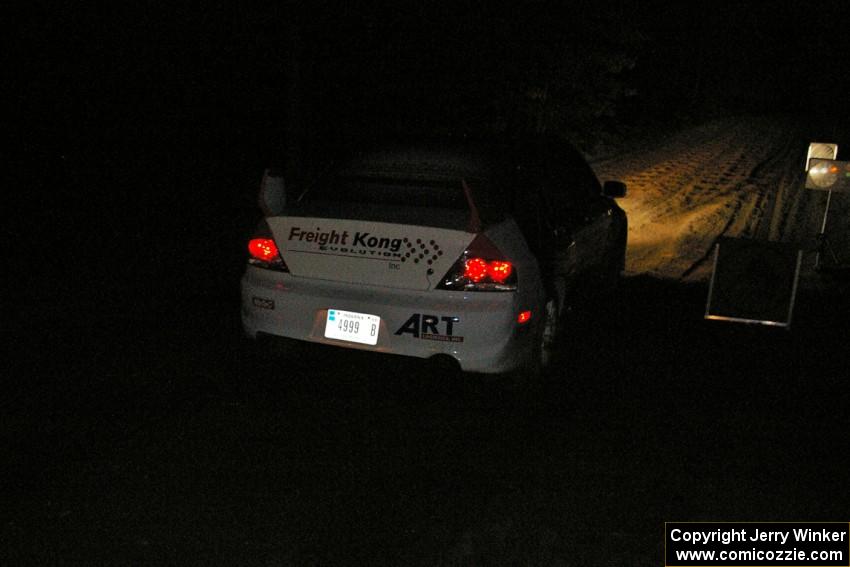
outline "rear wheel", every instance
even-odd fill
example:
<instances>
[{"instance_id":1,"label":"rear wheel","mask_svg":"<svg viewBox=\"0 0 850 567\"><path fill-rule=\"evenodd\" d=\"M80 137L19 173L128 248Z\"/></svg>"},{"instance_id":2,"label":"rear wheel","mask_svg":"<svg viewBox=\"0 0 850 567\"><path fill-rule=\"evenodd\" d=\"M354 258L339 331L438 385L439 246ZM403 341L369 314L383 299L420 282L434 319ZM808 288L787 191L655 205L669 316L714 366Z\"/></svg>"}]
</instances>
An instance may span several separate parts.
<instances>
[{"instance_id":1,"label":"rear wheel","mask_svg":"<svg viewBox=\"0 0 850 567\"><path fill-rule=\"evenodd\" d=\"M626 246L624 237L620 235L613 243L609 245L602 261L599 274L600 284L599 290L601 290L603 295L610 295L617 291L623 271L625 268L625 254Z\"/></svg>"},{"instance_id":2,"label":"rear wheel","mask_svg":"<svg viewBox=\"0 0 850 567\"><path fill-rule=\"evenodd\" d=\"M554 350L559 334L560 324L557 305L555 299L550 297L548 298L544 308L544 322L542 332L537 346L538 354L537 354L539 373L548 367L554 354Z\"/></svg>"},{"instance_id":3,"label":"rear wheel","mask_svg":"<svg viewBox=\"0 0 850 567\"><path fill-rule=\"evenodd\" d=\"M544 380L545 370L551 363L559 336L560 324L559 312L556 300L551 296L546 299L541 315L543 319L540 329L536 333L534 344L526 356L525 360L514 370L506 376L507 388L514 398L520 401L532 401L541 391Z\"/></svg>"}]
</instances>

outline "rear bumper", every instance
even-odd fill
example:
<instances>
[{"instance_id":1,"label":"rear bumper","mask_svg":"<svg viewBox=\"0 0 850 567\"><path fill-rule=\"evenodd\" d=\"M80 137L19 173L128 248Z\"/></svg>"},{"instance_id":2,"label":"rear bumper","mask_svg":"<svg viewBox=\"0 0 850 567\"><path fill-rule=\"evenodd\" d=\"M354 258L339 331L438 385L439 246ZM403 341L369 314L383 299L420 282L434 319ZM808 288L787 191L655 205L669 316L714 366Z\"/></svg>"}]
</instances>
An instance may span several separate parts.
<instances>
[{"instance_id":1,"label":"rear bumper","mask_svg":"<svg viewBox=\"0 0 850 567\"><path fill-rule=\"evenodd\" d=\"M531 294L515 292L476 293L408 290L308 279L248 266L242 280L242 323L247 336L256 338L258 333L342 347L423 358L446 354L456 359L464 371L493 373L513 370L532 346L537 320L521 326L516 323L518 312L530 309L537 313L537 298ZM324 333L328 309L337 309L376 315L381 318L377 344L372 346L325 338Z\"/></svg>"}]
</instances>

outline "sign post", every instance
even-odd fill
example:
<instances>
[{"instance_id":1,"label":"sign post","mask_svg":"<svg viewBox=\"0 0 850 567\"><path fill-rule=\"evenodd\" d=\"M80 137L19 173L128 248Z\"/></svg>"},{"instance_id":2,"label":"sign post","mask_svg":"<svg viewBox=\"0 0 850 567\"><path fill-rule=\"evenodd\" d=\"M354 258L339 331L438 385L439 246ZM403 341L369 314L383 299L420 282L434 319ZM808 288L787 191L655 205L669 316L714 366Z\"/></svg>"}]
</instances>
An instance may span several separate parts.
<instances>
[{"instance_id":1,"label":"sign post","mask_svg":"<svg viewBox=\"0 0 850 567\"><path fill-rule=\"evenodd\" d=\"M808 167L805 185L807 189L827 191L827 198L821 226L818 236L819 243L815 261L815 268L819 269L821 251L825 249L829 252L833 260L837 264L839 260L825 234L833 192L850 192L850 162L821 158L812 158L807 160Z\"/></svg>"}]
</instances>

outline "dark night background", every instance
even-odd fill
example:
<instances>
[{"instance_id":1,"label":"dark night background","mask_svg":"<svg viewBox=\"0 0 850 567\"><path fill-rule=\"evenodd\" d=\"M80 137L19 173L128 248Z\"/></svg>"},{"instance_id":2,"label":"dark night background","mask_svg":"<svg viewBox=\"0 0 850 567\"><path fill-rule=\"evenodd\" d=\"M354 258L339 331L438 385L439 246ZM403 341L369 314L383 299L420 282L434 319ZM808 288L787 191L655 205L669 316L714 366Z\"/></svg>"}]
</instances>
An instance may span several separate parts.
<instances>
[{"instance_id":1,"label":"dark night background","mask_svg":"<svg viewBox=\"0 0 850 567\"><path fill-rule=\"evenodd\" d=\"M845 79L840 60L848 43L842 30L845 12L838 7L813 9L796 5L760 6L651 2L605 5L592 2L495 4L474 2L401 4L380 2L363 5L283 4L258 9L219 3L168 7L152 2L129 7L95 7L63 2L13 15L16 30L10 51L12 139L17 140L11 174L26 191L8 191L6 197L16 201L12 233L16 238L31 227L70 223L77 235L90 232L100 246L116 246L139 261L168 261L150 249L149 237L174 236L189 230L196 259L229 242L210 242L251 203L259 174L270 162L285 165L291 183L303 181L332 149L391 134L496 132L543 129L562 135L589 152L599 152L632 134L666 131L721 115L788 113L843 117ZM89 252L94 245L53 229L54 246L73 246L59 256Z\"/></svg>"},{"instance_id":2,"label":"dark night background","mask_svg":"<svg viewBox=\"0 0 850 567\"><path fill-rule=\"evenodd\" d=\"M225 351L238 341L238 280L244 267L243 245L259 216L255 196L264 167L283 165L289 185L299 188L337 151L386 136L483 133L505 136L525 130L546 130L571 140L590 156L611 155L634 139L659 139L684 126L728 116L794 115L842 144L848 135L846 9L841 1L814 8L801 3L676 3L653 1L627 3L474 2L282 3L257 7L223 2L97 6L67 2L29 6L6 17L13 30L5 55L8 119L2 237L6 267L3 288L3 329L12 356L3 394L10 469L3 488L21 496L16 510L32 510L43 486L56 486L66 465L100 459L128 431L143 424L149 415L126 400L139 394L157 416L173 410L173 391L189 408L211 388L225 398L239 398L240 362L237 352L223 358L219 378L209 378L203 341ZM667 318L650 324L657 337L647 339L640 312L623 322L624 330L588 331L601 342L644 336L622 358L640 348L654 349L648 360L653 364L694 337L706 348L725 349L730 337L694 331L676 336L683 324L675 309L704 297L701 291L639 280L631 289ZM673 369L648 392L608 377L624 397L611 402L612 414L632 415L638 410L625 399L636 391L635 405L674 404L683 396L697 415L703 402L691 398ZM840 418L846 398L830 396L829 403L813 394L800 402L830 425L817 450L831 455L846 431ZM791 504L750 508L773 516L753 520L845 519L847 508L834 500L828 517L801 503L802 487ZM128 368L147 368L135 351L174 362L174 376L134 389ZM768 486L783 486L771 454L741 452L734 455L754 480L764 473ZM736 392L734 372L712 358L693 375L707 382L719 372L721 386L706 407L722 408L723 392ZM768 345L786 348L779 358L762 345L771 373L793 367L792 355L820 342L811 337L804 348L781 336ZM743 361L734 371L766 372L752 361L746 344L762 344L748 331L733 331L731 358ZM694 419L689 432L708 431L703 450L734 442L734 433L719 433L707 412ZM682 480L665 520L691 519L688 488ZM119 352L109 374L79 378L84 360L110 359L110 351ZM829 362L833 346L825 346L811 374L846 372L843 358ZM335 405L330 386L319 393L296 391L293 404ZM521 447L546 424L504 432L509 447ZM293 562L345 562L345 556L317 552L293 558ZM759 427L742 405L735 415L735 431ZM789 440L788 455L803 457L807 435ZM585 410L587 438L606 421ZM754 398L773 385L765 378L743 389ZM20 526L38 524L5 517L5 539ZM613 449L598 440L606 456L600 467L617 466ZM318 415L284 404L284 414L316 419ZM579 391L578 399L596 400L602 386ZM811 464L794 477L799 488L817 467ZM763 412L787 412L793 404L784 399ZM677 458L658 456L662 467L679 471ZM847 488L835 473L822 490ZM352 394L355 405L372 403L371 395ZM635 449L634 467L653 468ZM718 464L708 468L724 478L735 474ZM593 373L590 354L575 363ZM649 533L662 531L655 512ZM531 476L516 475L506 482L530 482ZM719 507L713 520L732 519ZM470 418L477 436L488 430ZM330 454L328 464L353 458ZM130 557L118 546L109 557ZM393 437L378 425L378 440ZM829 506L824 491L813 502ZM686 355L671 355L683 369ZM671 433L670 443L689 442ZM65 539L45 535L48 545ZM497 463L514 462L506 452ZM659 420L657 434L669 431ZM826 471L843 470L834 461ZM66 449L65 433L76 448Z\"/></svg>"}]
</instances>

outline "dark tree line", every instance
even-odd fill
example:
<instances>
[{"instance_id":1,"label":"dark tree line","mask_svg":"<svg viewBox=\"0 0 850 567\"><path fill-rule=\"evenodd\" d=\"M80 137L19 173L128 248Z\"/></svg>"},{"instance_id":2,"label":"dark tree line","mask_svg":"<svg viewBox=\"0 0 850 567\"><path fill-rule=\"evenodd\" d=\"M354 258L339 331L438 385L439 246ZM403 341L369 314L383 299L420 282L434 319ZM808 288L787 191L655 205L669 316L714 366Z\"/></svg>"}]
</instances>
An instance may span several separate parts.
<instances>
[{"instance_id":1,"label":"dark tree line","mask_svg":"<svg viewBox=\"0 0 850 567\"><path fill-rule=\"evenodd\" d=\"M179 168L178 154L241 161L253 167L284 155L294 169L293 156L318 154L331 146L345 146L383 135L480 132L545 131L568 138L587 150L635 130L732 113L843 108L847 81L839 63L846 41L840 2L824 15L822 7L729 7L650 0L617 7L588 2L519 2L497 8L495 3L461 0L450 3L431 2L291 3L259 8L224 2L162 10L152 5L62 7L18 17L21 39L10 51L18 60L15 76L23 79L14 100L29 117L24 135L40 137L36 145L52 153L100 153L107 161L121 161L116 154L143 153ZM833 62L832 69L815 68L817 62Z\"/></svg>"}]
</instances>

